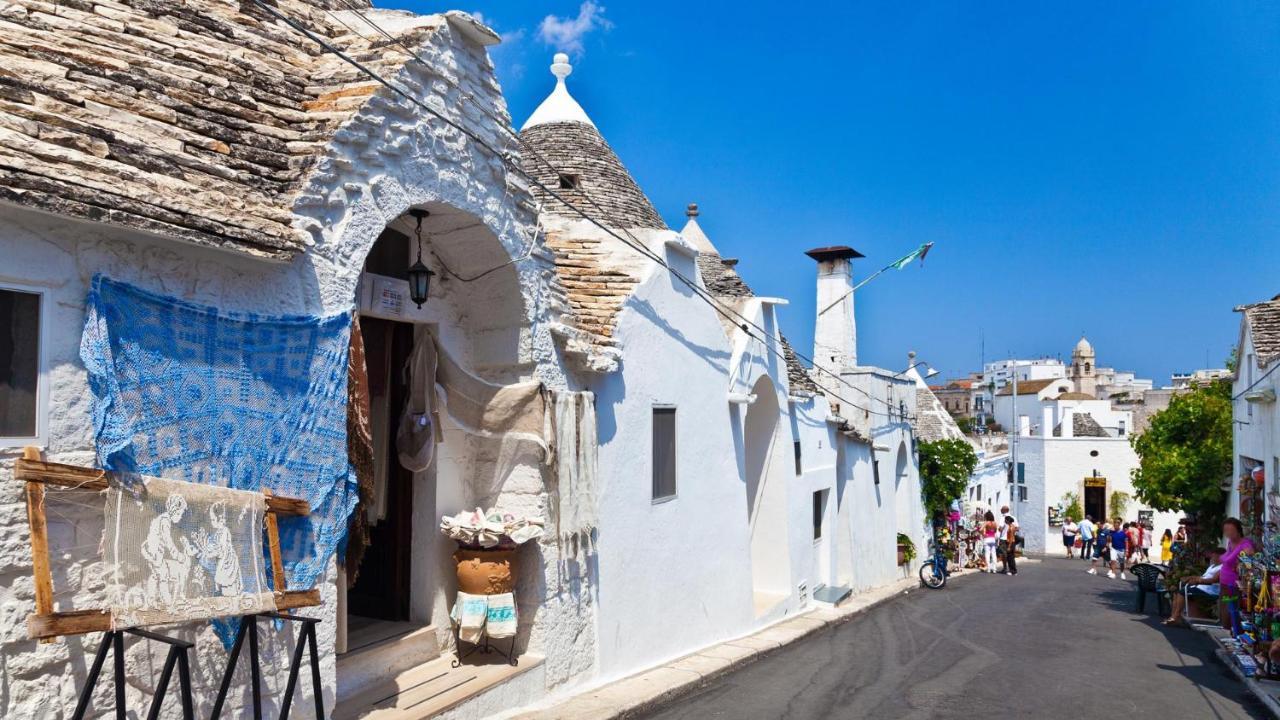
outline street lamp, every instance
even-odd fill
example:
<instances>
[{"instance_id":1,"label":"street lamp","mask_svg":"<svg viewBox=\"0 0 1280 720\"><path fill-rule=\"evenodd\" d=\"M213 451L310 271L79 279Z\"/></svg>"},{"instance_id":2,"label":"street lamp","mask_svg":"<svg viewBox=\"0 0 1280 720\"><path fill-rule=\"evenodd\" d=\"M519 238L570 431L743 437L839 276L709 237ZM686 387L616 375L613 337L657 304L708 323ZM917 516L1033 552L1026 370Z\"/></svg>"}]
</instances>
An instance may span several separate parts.
<instances>
[{"instance_id":1,"label":"street lamp","mask_svg":"<svg viewBox=\"0 0 1280 720\"><path fill-rule=\"evenodd\" d=\"M419 209L412 209L408 211L416 220L417 257L415 263L409 267L407 272L411 299L420 309L428 298L431 278L434 274L422 261L422 220L430 215L428 211Z\"/></svg>"}]
</instances>

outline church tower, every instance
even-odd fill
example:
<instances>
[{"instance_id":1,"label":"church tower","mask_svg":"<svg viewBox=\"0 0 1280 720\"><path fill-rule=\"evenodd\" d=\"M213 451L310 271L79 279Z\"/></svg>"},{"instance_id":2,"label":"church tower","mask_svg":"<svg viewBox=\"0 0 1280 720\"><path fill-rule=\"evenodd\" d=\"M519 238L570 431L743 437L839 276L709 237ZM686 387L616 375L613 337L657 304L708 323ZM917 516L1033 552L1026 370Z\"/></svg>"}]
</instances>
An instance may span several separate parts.
<instances>
[{"instance_id":1,"label":"church tower","mask_svg":"<svg viewBox=\"0 0 1280 720\"><path fill-rule=\"evenodd\" d=\"M1076 391L1085 394L1096 397L1097 389L1096 366L1096 356L1093 347L1083 335L1073 350L1070 372L1070 378L1074 383Z\"/></svg>"}]
</instances>

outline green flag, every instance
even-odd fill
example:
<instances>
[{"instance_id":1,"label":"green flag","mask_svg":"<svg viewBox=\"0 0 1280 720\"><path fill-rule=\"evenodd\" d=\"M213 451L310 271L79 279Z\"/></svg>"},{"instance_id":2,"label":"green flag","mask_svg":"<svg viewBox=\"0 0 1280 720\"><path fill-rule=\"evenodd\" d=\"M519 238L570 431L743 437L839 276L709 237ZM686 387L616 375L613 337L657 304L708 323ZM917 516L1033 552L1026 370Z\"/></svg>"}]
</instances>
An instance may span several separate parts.
<instances>
[{"instance_id":1,"label":"green flag","mask_svg":"<svg viewBox=\"0 0 1280 720\"><path fill-rule=\"evenodd\" d=\"M919 259L922 263L934 243L929 242L922 245L910 253L890 265L890 266L899 270L903 270L912 260Z\"/></svg>"}]
</instances>

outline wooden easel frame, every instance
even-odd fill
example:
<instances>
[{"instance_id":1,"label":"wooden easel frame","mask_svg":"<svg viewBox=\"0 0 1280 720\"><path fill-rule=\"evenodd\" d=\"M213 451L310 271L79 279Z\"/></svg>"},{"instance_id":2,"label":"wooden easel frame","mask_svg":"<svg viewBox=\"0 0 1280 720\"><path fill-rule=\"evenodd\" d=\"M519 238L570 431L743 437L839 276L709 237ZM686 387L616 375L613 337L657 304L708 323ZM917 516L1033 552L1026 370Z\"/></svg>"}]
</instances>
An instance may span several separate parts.
<instances>
[{"instance_id":1,"label":"wooden easel frame","mask_svg":"<svg viewBox=\"0 0 1280 720\"><path fill-rule=\"evenodd\" d=\"M45 507L45 485L100 491L108 489L113 473L98 469L42 461L39 449L31 446L24 448L24 456L15 462L14 479L24 482L31 539L33 574L35 589L35 611L27 619L28 637L51 643L56 637L112 630L109 610L93 609L57 612L53 608L53 591ZM304 500L276 495L264 490L266 498L265 528L269 548L276 606L281 611L320 605L320 589L297 591L287 590L279 539L277 515L304 516L311 514L309 504Z\"/></svg>"},{"instance_id":2,"label":"wooden easel frame","mask_svg":"<svg viewBox=\"0 0 1280 720\"><path fill-rule=\"evenodd\" d=\"M178 668L183 716L187 720L194 720L188 653L194 644L136 628L112 629L109 611L100 609L54 612L45 502L45 485L100 491L109 489L112 473L98 469L42 461L39 448L28 446L15 464L14 479L24 482L30 528L36 609L28 618L28 636L50 644L59 636L99 632L105 633L73 715L76 720L83 718L108 652L114 653L115 711L118 720L126 718L123 635L127 633L171 646L147 718L157 718L174 666ZM276 495L265 489L266 512L264 518L274 589L274 597L278 612L244 616L216 698L213 718L220 716L245 636L249 636L254 719L262 718L257 623L259 617L301 623L280 715L285 720L289 714L304 652L309 649L316 717L325 717L315 627L320 620L290 615L289 610L320 605L320 590L287 591L277 521L278 515L309 516L310 505L304 500Z\"/></svg>"}]
</instances>

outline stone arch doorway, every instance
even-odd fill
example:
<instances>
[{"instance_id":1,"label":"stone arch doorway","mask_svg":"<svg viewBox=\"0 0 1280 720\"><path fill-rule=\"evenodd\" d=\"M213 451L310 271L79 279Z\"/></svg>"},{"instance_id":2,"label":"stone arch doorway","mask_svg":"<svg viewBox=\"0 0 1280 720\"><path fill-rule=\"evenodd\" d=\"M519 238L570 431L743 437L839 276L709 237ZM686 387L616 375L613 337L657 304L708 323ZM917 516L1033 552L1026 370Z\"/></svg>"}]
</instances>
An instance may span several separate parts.
<instances>
[{"instance_id":1,"label":"stone arch doorway","mask_svg":"<svg viewBox=\"0 0 1280 720\"><path fill-rule=\"evenodd\" d=\"M791 576L787 514L788 444L784 442L777 390L769 376L761 376L750 392L757 398L748 408L744 425L744 441L747 511L750 531L751 572L755 612L757 616L763 615L791 595Z\"/></svg>"},{"instance_id":2,"label":"stone arch doorway","mask_svg":"<svg viewBox=\"0 0 1280 720\"><path fill-rule=\"evenodd\" d=\"M905 441L900 443L896 454L895 471L895 507L897 532L905 534L915 540L918 534L918 519L915 512L916 498L918 494L915 483L910 474L910 452Z\"/></svg>"},{"instance_id":3,"label":"stone arch doorway","mask_svg":"<svg viewBox=\"0 0 1280 720\"><path fill-rule=\"evenodd\" d=\"M417 220L407 211L388 222L365 248L354 299L365 342L374 454L377 468L373 501L358 508L370 525L370 542L354 586L347 588L345 573L339 578L338 659L338 699L351 698L395 673L435 659L451 642L447 612L457 585L450 563L453 544L437 532L439 517L472 507L496 505L513 474L538 474L538 459L519 444L467 435L450 420L446 408L437 404L438 438L430 465L415 472L402 467L394 439L410 390L413 350L429 342L471 375L490 383L505 384L519 380L532 366L529 347L531 290L518 254L511 252L484 220L464 209L438 201L415 205L430 212L422 221L422 261L435 273L426 302L419 308L410 299L406 272L418 256ZM353 242L351 253L354 260L363 251Z\"/></svg>"}]
</instances>

